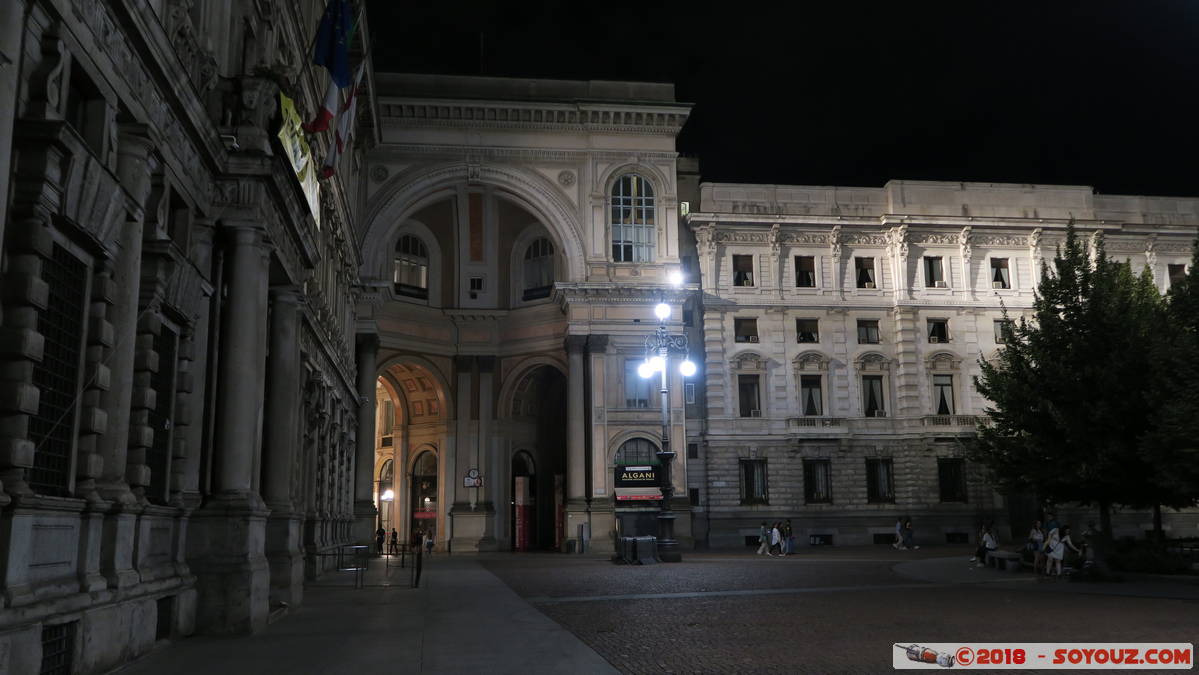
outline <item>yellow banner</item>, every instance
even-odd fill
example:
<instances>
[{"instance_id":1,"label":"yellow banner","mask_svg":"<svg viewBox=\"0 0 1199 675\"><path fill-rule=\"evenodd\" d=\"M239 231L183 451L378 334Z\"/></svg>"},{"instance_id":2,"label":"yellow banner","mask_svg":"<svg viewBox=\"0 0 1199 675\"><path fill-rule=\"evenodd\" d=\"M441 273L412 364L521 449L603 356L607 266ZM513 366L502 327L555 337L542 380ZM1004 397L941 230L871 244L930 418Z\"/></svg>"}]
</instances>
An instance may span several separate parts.
<instances>
[{"instance_id":1,"label":"yellow banner","mask_svg":"<svg viewBox=\"0 0 1199 675\"><path fill-rule=\"evenodd\" d=\"M321 228L320 207L320 187L317 167L301 126L302 121L292 99L280 92L280 106L282 122L278 135L308 203L309 208L316 223L317 230Z\"/></svg>"}]
</instances>

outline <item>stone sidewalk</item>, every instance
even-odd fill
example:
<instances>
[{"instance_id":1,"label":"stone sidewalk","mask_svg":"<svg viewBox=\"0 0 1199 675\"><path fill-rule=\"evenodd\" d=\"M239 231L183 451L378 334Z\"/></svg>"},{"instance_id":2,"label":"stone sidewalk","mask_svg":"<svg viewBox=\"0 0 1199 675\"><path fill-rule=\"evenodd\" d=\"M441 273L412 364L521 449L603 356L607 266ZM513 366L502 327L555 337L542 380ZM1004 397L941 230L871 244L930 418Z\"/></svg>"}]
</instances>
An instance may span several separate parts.
<instances>
[{"instance_id":1,"label":"stone sidewalk","mask_svg":"<svg viewBox=\"0 0 1199 675\"><path fill-rule=\"evenodd\" d=\"M616 673L609 663L569 632L524 601L471 556L433 556L426 560L420 589L408 588L409 569L385 568L381 559L373 560L362 589L354 589L351 573L333 574L308 587L304 605L255 636L222 637L198 636L176 641L114 672L124 675L195 675L255 673L321 674L402 673Z\"/></svg>"}]
</instances>

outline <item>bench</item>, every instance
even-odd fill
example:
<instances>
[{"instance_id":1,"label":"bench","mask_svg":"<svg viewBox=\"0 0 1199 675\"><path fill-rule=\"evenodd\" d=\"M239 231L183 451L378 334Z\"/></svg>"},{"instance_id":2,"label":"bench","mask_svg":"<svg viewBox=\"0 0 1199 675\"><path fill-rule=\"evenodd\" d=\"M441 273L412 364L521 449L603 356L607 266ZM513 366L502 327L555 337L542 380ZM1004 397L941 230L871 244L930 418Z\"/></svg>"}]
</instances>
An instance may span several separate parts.
<instances>
[{"instance_id":1,"label":"bench","mask_svg":"<svg viewBox=\"0 0 1199 675\"><path fill-rule=\"evenodd\" d=\"M987 551L985 563L996 568L1013 572L1019 571L1021 567L1021 554L1017 552L995 550Z\"/></svg>"}]
</instances>

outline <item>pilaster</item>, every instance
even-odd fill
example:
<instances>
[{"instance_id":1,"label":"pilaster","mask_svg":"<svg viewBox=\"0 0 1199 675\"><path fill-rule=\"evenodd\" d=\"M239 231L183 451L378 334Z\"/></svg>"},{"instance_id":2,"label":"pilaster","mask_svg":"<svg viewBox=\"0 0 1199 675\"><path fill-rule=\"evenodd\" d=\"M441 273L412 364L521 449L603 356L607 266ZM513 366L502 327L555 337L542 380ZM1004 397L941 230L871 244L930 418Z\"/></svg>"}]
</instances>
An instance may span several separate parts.
<instances>
[{"instance_id":1,"label":"pilaster","mask_svg":"<svg viewBox=\"0 0 1199 675\"><path fill-rule=\"evenodd\" d=\"M356 442L354 462L353 512L354 522L353 540L361 545L373 542L378 511L373 499L373 477L374 465L376 372L379 342L378 334L359 334L357 341L357 393L358 397Z\"/></svg>"}]
</instances>

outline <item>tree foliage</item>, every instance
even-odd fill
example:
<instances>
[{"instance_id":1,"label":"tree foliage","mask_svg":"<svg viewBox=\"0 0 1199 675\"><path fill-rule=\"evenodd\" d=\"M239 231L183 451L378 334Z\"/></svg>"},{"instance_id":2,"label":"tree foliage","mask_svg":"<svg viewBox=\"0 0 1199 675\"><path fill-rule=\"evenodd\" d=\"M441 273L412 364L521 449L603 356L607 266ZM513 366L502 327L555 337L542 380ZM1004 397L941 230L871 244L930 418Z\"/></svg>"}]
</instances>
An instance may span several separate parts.
<instances>
[{"instance_id":1,"label":"tree foliage","mask_svg":"<svg viewBox=\"0 0 1199 675\"><path fill-rule=\"evenodd\" d=\"M1042 264L1042 278L1034 298L1032 317L1005 323L1005 343L995 364L984 360L974 385L993 405L986 410L992 422L980 428L973 458L989 468L1001 491L1036 494L1051 501L1099 504L1105 530L1110 534L1110 505L1115 504L1144 507L1160 504L1179 507L1196 503L1194 422L1199 414L1195 367L1199 346L1199 283L1173 294L1167 306L1147 269L1137 276L1128 263L1109 260L1099 234L1088 252L1071 223L1064 247L1058 250L1052 265ZM1178 326L1190 325L1189 338L1179 336ZM1191 473L1179 470L1177 465L1189 461ZM1184 313L1191 323L1178 319ZM1189 371L1190 379L1178 376Z\"/></svg>"}]
</instances>

